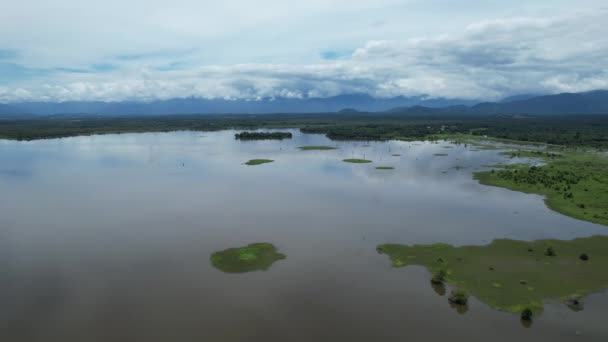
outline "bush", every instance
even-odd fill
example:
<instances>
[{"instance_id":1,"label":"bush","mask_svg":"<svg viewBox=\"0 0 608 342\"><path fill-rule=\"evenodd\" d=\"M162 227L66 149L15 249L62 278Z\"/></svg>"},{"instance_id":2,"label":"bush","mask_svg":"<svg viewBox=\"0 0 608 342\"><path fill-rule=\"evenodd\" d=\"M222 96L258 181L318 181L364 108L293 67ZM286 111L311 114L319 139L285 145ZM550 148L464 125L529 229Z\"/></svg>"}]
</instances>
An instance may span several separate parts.
<instances>
[{"instance_id":1,"label":"bush","mask_svg":"<svg viewBox=\"0 0 608 342\"><path fill-rule=\"evenodd\" d=\"M436 272L432 278L431 281L433 284L443 284L444 280L445 282L445 277L447 274L445 270L440 270Z\"/></svg>"},{"instance_id":2,"label":"bush","mask_svg":"<svg viewBox=\"0 0 608 342\"><path fill-rule=\"evenodd\" d=\"M467 305L468 303L468 294L466 291L459 289L452 291L448 299L451 303L459 305Z\"/></svg>"},{"instance_id":3,"label":"bush","mask_svg":"<svg viewBox=\"0 0 608 342\"><path fill-rule=\"evenodd\" d=\"M548 256L552 256L550 257L556 256L555 249L554 251L553 247L548 247L546 251L545 250L545 255Z\"/></svg>"},{"instance_id":4,"label":"bush","mask_svg":"<svg viewBox=\"0 0 608 342\"><path fill-rule=\"evenodd\" d=\"M527 308L521 312L521 320L524 321L532 321L533 315L533 313L531 309Z\"/></svg>"},{"instance_id":5,"label":"bush","mask_svg":"<svg viewBox=\"0 0 608 342\"><path fill-rule=\"evenodd\" d=\"M589 260L589 256L587 254L583 253L584 254L581 254L579 258L581 258L579 259L583 261L587 261Z\"/></svg>"}]
</instances>

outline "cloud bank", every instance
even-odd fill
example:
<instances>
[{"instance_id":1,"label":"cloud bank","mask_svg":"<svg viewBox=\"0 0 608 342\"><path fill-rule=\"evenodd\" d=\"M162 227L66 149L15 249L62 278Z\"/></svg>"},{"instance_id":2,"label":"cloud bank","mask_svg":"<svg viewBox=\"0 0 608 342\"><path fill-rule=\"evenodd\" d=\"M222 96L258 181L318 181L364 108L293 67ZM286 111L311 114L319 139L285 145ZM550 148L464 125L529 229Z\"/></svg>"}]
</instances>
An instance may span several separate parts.
<instances>
[{"instance_id":1,"label":"cloud bank","mask_svg":"<svg viewBox=\"0 0 608 342\"><path fill-rule=\"evenodd\" d=\"M608 88L608 9L599 7L592 10L572 11L545 16L512 14L498 19L478 20L457 29L431 32L427 35L401 35L383 27L390 24L377 20L367 23L368 27L359 37L390 36L391 39L366 39L357 47L357 40L350 36L317 46L306 41L307 34L299 40L310 51L303 53L296 48L291 56L280 57L281 52L261 57L268 49L242 47L243 51L258 51L243 58L251 61L240 62L231 56L212 62L209 57L223 54L205 49L206 44L194 45L188 40L160 44L156 51L144 41L142 49L110 48L104 57L90 51L73 58L66 57L68 64L45 57L46 52L15 45L8 48L0 48L0 102L99 100L105 101L162 99L190 97L236 99L329 97L342 94L363 93L378 97L425 95L436 97L493 100L516 94L574 92ZM381 1L375 7L356 1L349 10L367 12L397 6L394 1ZM192 32L188 25L196 18L186 18L180 23L171 22L171 30ZM312 2L313 13L326 13L333 3ZM257 18L238 23L238 27L252 27L269 18ZM276 41L277 48L289 49L293 43ZM210 40L214 32L204 32L203 36ZM206 23L210 31L220 24ZM9 46L3 32L0 43ZM349 42L350 46L337 46L336 42ZM333 5L347 6L346 2L336 1ZM223 35L222 42L231 39ZM31 36L26 42L36 42Z\"/></svg>"}]
</instances>

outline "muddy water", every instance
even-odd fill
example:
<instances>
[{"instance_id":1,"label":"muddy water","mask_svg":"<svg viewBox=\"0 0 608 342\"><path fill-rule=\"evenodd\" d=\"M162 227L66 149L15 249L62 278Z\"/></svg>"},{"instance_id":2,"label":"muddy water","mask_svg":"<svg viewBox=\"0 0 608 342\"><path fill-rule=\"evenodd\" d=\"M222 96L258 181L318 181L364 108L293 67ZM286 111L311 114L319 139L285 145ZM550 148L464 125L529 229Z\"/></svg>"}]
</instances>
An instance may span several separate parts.
<instances>
[{"instance_id":1,"label":"muddy water","mask_svg":"<svg viewBox=\"0 0 608 342\"><path fill-rule=\"evenodd\" d=\"M22 142L0 141L0 341L93 341L355 341L394 340L591 341L607 341L608 294L596 294L587 299L585 310L577 313L558 303L549 303L543 315L528 329L521 326L517 316L498 312L473 299L468 311L461 315L430 287L428 273L421 267L392 269L387 258L375 252L378 243L422 243L485 244L496 238L534 239L549 238L565 239L608 233L608 228L568 218L547 209L539 196L478 185L470 173L492 163L517 162L492 151L476 151L470 146L416 142L333 142L320 135L305 135L293 130L294 140L235 142L233 130L209 133L189 132L111 135ZM210 266L209 255L216 251L255 242L271 242L288 256L267 271L242 274L224 274ZM340 148L332 151L299 151L296 147L305 145L328 145ZM257 166L242 165L253 158L275 159L274 163ZM372 159L373 164L350 164L340 161L346 158ZM375 170L375 166L395 166L395 171Z\"/></svg>"}]
</instances>

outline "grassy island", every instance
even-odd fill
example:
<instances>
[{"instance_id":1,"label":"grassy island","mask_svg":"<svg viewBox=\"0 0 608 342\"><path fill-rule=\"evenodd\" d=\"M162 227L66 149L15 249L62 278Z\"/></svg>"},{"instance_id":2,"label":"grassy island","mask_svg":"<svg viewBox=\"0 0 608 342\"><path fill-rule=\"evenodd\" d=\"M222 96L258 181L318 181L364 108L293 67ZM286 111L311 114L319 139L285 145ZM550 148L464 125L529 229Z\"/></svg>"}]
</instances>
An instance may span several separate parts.
<instances>
[{"instance_id":1,"label":"grassy island","mask_svg":"<svg viewBox=\"0 0 608 342\"><path fill-rule=\"evenodd\" d=\"M302 146L300 147L297 148L303 151L316 150L333 150L337 149L337 147L325 146Z\"/></svg>"},{"instance_id":2,"label":"grassy island","mask_svg":"<svg viewBox=\"0 0 608 342\"><path fill-rule=\"evenodd\" d=\"M446 244L418 245L409 246L394 244L386 244L378 246L378 251L389 256L394 267L413 265L424 266L435 275L432 281L439 283L444 281L473 296L495 309L520 314L529 309L534 316L541 314L543 309L543 302L555 299L560 300L571 307L574 298L578 302L586 295L608 288L608 248L608 236L595 236L568 241L556 240L541 240L532 242L511 240L496 240L487 246L471 246L455 247Z\"/></svg>"},{"instance_id":3,"label":"grassy island","mask_svg":"<svg viewBox=\"0 0 608 342\"><path fill-rule=\"evenodd\" d=\"M591 222L608 225L608 159L598 154L579 152L571 152L559 154L534 151L518 151L504 153L510 155L542 158L548 164L541 166L532 166L523 164L501 165L494 165L495 170L474 173L474 178L482 184L487 185L501 187L521 192L545 195L545 202L549 208L565 215Z\"/></svg>"},{"instance_id":4,"label":"grassy island","mask_svg":"<svg viewBox=\"0 0 608 342\"><path fill-rule=\"evenodd\" d=\"M216 268L227 273L243 273L261 270L266 270L270 268L274 262L287 258L284 254L278 253L275 246L269 243L255 243L244 247L236 248L231 248L221 251L213 253L210 258L212 265Z\"/></svg>"},{"instance_id":5,"label":"grassy island","mask_svg":"<svg viewBox=\"0 0 608 342\"><path fill-rule=\"evenodd\" d=\"M349 163L372 163L372 161L371 160L361 159L345 159L342 161Z\"/></svg>"},{"instance_id":6,"label":"grassy island","mask_svg":"<svg viewBox=\"0 0 608 342\"><path fill-rule=\"evenodd\" d=\"M395 168L391 166L379 166L375 168L378 170L394 170Z\"/></svg>"},{"instance_id":7,"label":"grassy island","mask_svg":"<svg viewBox=\"0 0 608 342\"><path fill-rule=\"evenodd\" d=\"M292 133L288 132L242 132L235 134L235 139L240 140L275 140L292 139Z\"/></svg>"},{"instance_id":8,"label":"grassy island","mask_svg":"<svg viewBox=\"0 0 608 342\"><path fill-rule=\"evenodd\" d=\"M442 153L438 153L434 154L434 156L448 156L448 154Z\"/></svg>"},{"instance_id":9,"label":"grassy island","mask_svg":"<svg viewBox=\"0 0 608 342\"><path fill-rule=\"evenodd\" d=\"M275 160L263 159L252 159L245 163L247 165L253 166L258 165L269 163L275 162L273 161Z\"/></svg>"}]
</instances>

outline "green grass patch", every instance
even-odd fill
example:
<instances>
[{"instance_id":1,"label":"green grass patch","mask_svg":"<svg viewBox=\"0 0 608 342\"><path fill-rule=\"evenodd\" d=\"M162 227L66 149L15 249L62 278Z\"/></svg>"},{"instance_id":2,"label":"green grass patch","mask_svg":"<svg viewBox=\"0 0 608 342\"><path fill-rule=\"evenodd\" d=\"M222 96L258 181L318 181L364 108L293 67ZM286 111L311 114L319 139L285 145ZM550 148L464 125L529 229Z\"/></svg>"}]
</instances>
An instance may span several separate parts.
<instances>
[{"instance_id":1,"label":"green grass patch","mask_svg":"<svg viewBox=\"0 0 608 342\"><path fill-rule=\"evenodd\" d=\"M372 161L371 160L361 159L345 159L342 161L349 163L372 163Z\"/></svg>"},{"instance_id":2,"label":"green grass patch","mask_svg":"<svg viewBox=\"0 0 608 342\"><path fill-rule=\"evenodd\" d=\"M568 216L583 220L601 224L608 225L608 159L597 154L572 152L562 154L557 157L542 152L542 157L548 164L541 166L529 166L518 164L506 166L501 170L494 170L474 173L474 179L478 180L481 184L500 187L522 192L544 195L547 206L551 209Z\"/></svg>"},{"instance_id":3,"label":"green grass patch","mask_svg":"<svg viewBox=\"0 0 608 342\"><path fill-rule=\"evenodd\" d=\"M388 166L380 166L376 167L376 169L381 170L394 170L395 168L396 167Z\"/></svg>"},{"instance_id":4,"label":"green grass patch","mask_svg":"<svg viewBox=\"0 0 608 342\"><path fill-rule=\"evenodd\" d=\"M438 153L434 154L434 156L448 156L448 154L442 153Z\"/></svg>"},{"instance_id":5,"label":"green grass patch","mask_svg":"<svg viewBox=\"0 0 608 342\"><path fill-rule=\"evenodd\" d=\"M333 150L337 149L337 147L325 146L302 146L297 148L304 151L313 150Z\"/></svg>"},{"instance_id":6,"label":"green grass patch","mask_svg":"<svg viewBox=\"0 0 608 342\"><path fill-rule=\"evenodd\" d=\"M568 241L558 240L541 240L531 242L501 239L484 246L472 246L454 247L448 244L416 245L410 246L394 244L386 244L378 246L378 251L389 256L394 267L413 265L425 266L433 274L442 274L442 280L469 293L495 309L519 314L529 307L535 315L542 313L544 301L557 299L565 302L572 298L578 298L608 288L608 248L608 236L596 236ZM588 256L586 261L581 258L582 253ZM551 248L553 254L547 252Z\"/></svg>"},{"instance_id":7,"label":"green grass patch","mask_svg":"<svg viewBox=\"0 0 608 342\"><path fill-rule=\"evenodd\" d=\"M263 164L270 163L274 162L274 160L264 159L252 159L245 163L247 165L253 166L255 165L259 165Z\"/></svg>"},{"instance_id":8,"label":"green grass patch","mask_svg":"<svg viewBox=\"0 0 608 342\"><path fill-rule=\"evenodd\" d=\"M243 273L261 270L267 270L274 262L287 258L284 254L278 253L275 246L269 243L254 243L245 247L235 248L231 248L221 251L213 253L210 258L212 265L216 268L227 273Z\"/></svg>"}]
</instances>

